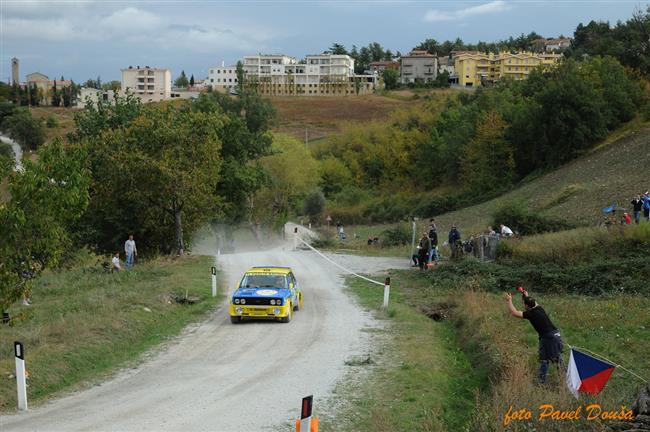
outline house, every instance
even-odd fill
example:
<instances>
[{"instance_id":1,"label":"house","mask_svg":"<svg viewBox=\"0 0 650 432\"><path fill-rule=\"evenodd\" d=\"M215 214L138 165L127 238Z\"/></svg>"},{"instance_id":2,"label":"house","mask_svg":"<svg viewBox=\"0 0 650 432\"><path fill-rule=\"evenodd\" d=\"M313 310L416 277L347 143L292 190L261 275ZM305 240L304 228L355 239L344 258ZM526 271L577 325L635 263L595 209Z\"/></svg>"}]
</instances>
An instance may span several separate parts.
<instances>
[{"instance_id":1,"label":"house","mask_svg":"<svg viewBox=\"0 0 650 432\"><path fill-rule=\"evenodd\" d=\"M222 62L221 66L216 66L209 69L209 73L206 85L206 87L210 87L213 90L228 93L238 85L237 70L236 65L225 66L225 62Z\"/></svg>"},{"instance_id":2,"label":"house","mask_svg":"<svg viewBox=\"0 0 650 432\"><path fill-rule=\"evenodd\" d=\"M558 63L562 55L554 53L539 53L525 52L511 53L507 52L499 53L458 52L452 53L455 71L452 77L459 85L467 87L475 87L495 82L505 77L509 77L516 80L525 79L531 71L539 67L548 68Z\"/></svg>"},{"instance_id":3,"label":"house","mask_svg":"<svg viewBox=\"0 0 650 432\"><path fill-rule=\"evenodd\" d=\"M391 61L378 61L369 63L369 73L376 73L380 75L387 69L391 69L399 71L399 62L390 60Z\"/></svg>"},{"instance_id":4,"label":"house","mask_svg":"<svg viewBox=\"0 0 650 432\"><path fill-rule=\"evenodd\" d=\"M247 56L243 58L244 86L254 87L260 94L273 95L333 96L366 94L373 91L378 85L377 75L354 74L355 59L347 55L331 54L326 53L314 55L308 55L300 62L293 57L282 55L261 55Z\"/></svg>"},{"instance_id":5,"label":"house","mask_svg":"<svg viewBox=\"0 0 650 432\"><path fill-rule=\"evenodd\" d=\"M121 93L128 91L136 96L143 102L154 102L171 99L171 73L170 69L144 67L144 68L128 66L130 67L121 70L122 75L121 86Z\"/></svg>"},{"instance_id":6,"label":"house","mask_svg":"<svg viewBox=\"0 0 650 432\"><path fill-rule=\"evenodd\" d=\"M432 81L436 79L438 71L438 60L437 56L430 54L426 51L422 50L413 50L407 55L401 56L400 77L400 82L404 84L407 83L413 83L418 81L425 82Z\"/></svg>"},{"instance_id":7,"label":"house","mask_svg":"<svg viewBox=\"0 0 650 432\"><path fill-rule=\"evenodd\" d=\"M48 76L39 72L34 72L27 75L26 78L25 85L31 89L35 86L40 93L41 97L40 103L44 105L49 105L51 101L52 92L55 86L59 90L65 87L69 87L73 82L70 80L50 80Z\"/></svg>"}]
</instances>

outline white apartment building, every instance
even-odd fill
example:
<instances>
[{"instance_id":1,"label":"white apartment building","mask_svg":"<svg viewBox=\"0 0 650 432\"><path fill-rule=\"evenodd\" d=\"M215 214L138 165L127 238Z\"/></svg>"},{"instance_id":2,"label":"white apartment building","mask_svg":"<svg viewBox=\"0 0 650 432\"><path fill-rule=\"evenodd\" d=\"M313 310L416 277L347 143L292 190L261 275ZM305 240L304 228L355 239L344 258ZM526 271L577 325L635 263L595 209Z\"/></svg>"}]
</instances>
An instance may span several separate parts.
<instances>
[{"instance_id":1,"label":"white apartment building","mask_svg":"<svg viewBox=\"0 0 650 432\"><path fill-rule=\"evenodd\" d=\"M121 92L124 94L127 90L140 98L142 102L154 102L171 99L171 69L151 68L147 66L143 68L130 66L126 69L122 69Z\"/></svg>"},{"instance_id":2,"label":"white apartment building","mask_svg":"<svg viewBox=\"0 0 650 432\"><path fill-rule=\"evenodd\" d=\"M246 56L243 61L243 67L245 79L244 86L253 86L260 94L275 95L317 95L321 96L334 95L349 95L367 93L375 89L377 82L377 75L354 75L354 59L346 55L320 54L306 56L305 60L299 62L293 57L282 55L268 55Z\"/></svg>"},{"instance_id":3,"label":"white apartment building","mask_svg":"<svg viewBox=\"0 0 650 432\"><path fill-rule=\"evenodd\" d=\"M210 68L208 78L205 87L211 87L213 90L228 93L237 86L238 82L236 70L237 69L236 65L226 66L225 67L223 61L221 66L217 66Z\"/></svg>"}]
</instances>

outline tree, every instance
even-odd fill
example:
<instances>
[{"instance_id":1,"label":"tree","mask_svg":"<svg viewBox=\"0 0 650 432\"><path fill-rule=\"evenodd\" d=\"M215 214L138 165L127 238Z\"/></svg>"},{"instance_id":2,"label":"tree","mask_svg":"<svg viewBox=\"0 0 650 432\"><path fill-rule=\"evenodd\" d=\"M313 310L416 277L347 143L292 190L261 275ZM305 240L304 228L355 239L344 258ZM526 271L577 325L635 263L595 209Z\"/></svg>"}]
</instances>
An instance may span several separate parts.
<instances>
[{"instance_id":1,"label":"tree","mask_svg":"<svg viewBox=\"0 0 650 432\"><path fill-rule=\"evenodd\" d=\"M194 77L192 73L189 83L189 85L193 87L195 83Z\"/></svg>"},{"instance_id":2,"label":"tree","mask_svg":"<svg viewBox=\"0 0 650 432\"><path fill-rule=\"evenodd\" d=\"M429 38L422 42L415 47L415 50L422 50L426 51L430 54L437 54L440 49L440 48L437 41L433 38Z\"/></svg>"},{"instance_id":3,"label":"tree","mask_svg":"<svg viewBox=\"0 0 650 432\"><path fill-rule=\"evenodd\" d=\"M244 92L245 88L245 75L242 62L238 61L236 65L236 69L237 83L236 88L238 93Z\"/></svg>"},{"instance_id":4,"label":"tree","mask_svg":"<svg viewBox=\"0 0 650 432\"><path fill-rule=\"evenodd\" d=\"M127 92L125 96L116 95L112 101L105 101L101 99L96 102L86 101L85 109L74 114L75 131L68 135L68 139L77 142L86 139L99 137L106 129L121 129L130 125L141 114L143 107L139 98L135 97L132 93Z\"/></svg>"},{"instance_id":5,"label":"tree","mask_svg":"<svg viewBox=\"0 0 650 432\"><path fill-rule=\"evenodd\" d=\"M65 253L70 250L70 227L83 213L88 203L88 190L90 183L90 175L87 165L87 155L81 147L64 145L61 140L57 139L52 143L39 149L39 162L24 161L24 171L15 173L10 179L9 188L11 198L8 203L0 207L0 226L9 227L0 238L0 305L4 311L25 293L29 291L31 282L44 268L56 266Z\"/></svg>"},{"instance_id":6,"label":"tree","mask_svg":"<svg viewBox=\"0 0 650 432\"><path fill-rule=\"evenodd\" d=\"M463 182L469 190L476 192L488 192L492 190L498 190L511 185L515 177L515 165L512 147L505 138L505 131L508 125L495 111L487 112L477 127L476 135L465 148L461 166L462 170L461 174Z\"/></svg>"},{"instance_id":7,"label":"tree","mask_svg":"<svg viewBox=\"0 0 650 432\"><path fill-rule=\"evenodd\" d=\"M180 88L185 88L187 87L189 83L184 71L183 69L179 77L178 76L176 80L175 79L174 86Z\"/></svg>"},{"instance_id":8,"label":"tree","mask_svg":"<svg viewBox=\"0 0 650 432\"><path fill-rule=\"evenodd\" d=\"M383 81L387 90L395 89L399 87L399 72L394 69L385 69L382 74Z\"/></svg>"},{"instance_id":9,"label":"tree","mask_svg":"<svg viewBox=\"0 0 650 432\"><path fill-rule=\"evenodd\" d=\"M348 54L348 53L344 45L337 43L333 43L332 46L325 52L336 55L344 55Z\"/></svg>"},{"instance_id":10,"label":"tree","mask_svg":"<svg viewBox=\"0 0 650 432\"><path fill-rule=\"evenodd\" d=\"M60 92L57 87L55 79L52 90L51 104L56 107L60 106L61 100L61 96Z\"/></svg>"},{"instance_id":11,"label":"tree","mask_svg":"<svg viewBox=\"0 0 650 432\"><path fill-rule=\"evenodd\" d=\"M320 179L319 184L320 188L328 198L341 191L346 186L352 183L352 176L350 171L342 161L331 154L320 161L319 174Z\"/></svg>"},{"instance_id":12,"label":"tree","mask_svg":"<svg viewBox=\"0 0 650 432\"><path fill-rule=\"evenodd\" d=\"M5 119L2 124L3 130L8 130L10 137L20 143L23 147L34 150L43 144L45 137L45 131L41 119L34 118L29 110L24 108L20 108L15 110L13 114Z\"/></svg>"},{"instance_id":13,"label":"tree","mask_svg":"<svg viewBox=\"0 0 650 432\"><path fill-rule=\"evenodd\" d=\"M221 144L219 134L224 124L224 116L199 112L169 106L165 107L146 107L136 119L121 129L104 131L101 136L92 139L87 143L92 154L93 174L92 208L95 218L103 216L110 218L117 227L131 226L140 233L141 238L147 235L154 236L162 250L175 250L177 254L184 254L187 236L212 217L218 210L215 192L219 180L222 161L220 156ZM130 203L127 207L121 203Z\"/></svg>"},{"instance_id":14,"label":"tree","mask_svg":"<svg viewBox=\"0 0 650 432\"><path fill-rule=\"evenodd\" d=\"M115 91L116 91L120 90L121 86L121 82L116 80L112 80L112 81L105 83L103 83L101 88L106 91L110 90Z\"/></svg>"},{"instance_id":15,"label":"tree","mask_svg":"<svg viewBox=\"0 0 650 432\"><path fill-rule=\"evenodd\" d=\"M40 98L39 89L36 84L37 83L33 83L30 87L29 96L29 105L34 106L38 106L40 101Z\"/></svg>"},{"instance_id":16,"label":"tree","mask_svg":"<svg viewBox=\"0 0 650 432\"><path fill-rule=\"evenodd\" d=\"M321 215L325 208L326 201L322 191L315 189L309 193L305 199L303 211L305 215L307 215L312 223L316 223Z\"/></svg>"}]
</instances>

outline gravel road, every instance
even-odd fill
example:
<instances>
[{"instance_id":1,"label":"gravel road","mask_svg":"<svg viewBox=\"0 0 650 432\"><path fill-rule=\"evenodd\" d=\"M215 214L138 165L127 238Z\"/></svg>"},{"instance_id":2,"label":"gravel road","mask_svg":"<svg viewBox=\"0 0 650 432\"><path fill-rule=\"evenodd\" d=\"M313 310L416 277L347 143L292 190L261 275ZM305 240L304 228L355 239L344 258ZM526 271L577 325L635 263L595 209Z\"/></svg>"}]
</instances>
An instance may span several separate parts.
<instances>
[{"instance_id":1,"label":"gravel road","mask_svg":"<svg viewBox=\"0 0 650 432\"><path fill-rule=\"evenodd\" d=\"M344 293L341 271L310 250L292 251L292 244L286 243L263 251L243 252L220 256L220 267L225 273L230 292L246 269L254 265L285 265L293 268L304 295L305 304L289 324L270 322L248 322L237 325L230 324L225 304L217 310L205 321L185 330L182 335L162 350L153 354L136 369L124 371L109 381L84 391L72 394L27 412L0 417L0 431L245 431L278 430L299 415L300 399L313 393L317 413L319 401L326 400L334 386L344 373L344 361L351 356L363 354L369 345L368 333L361 330L377 323ZM407 260L336 255L329 255L336 261L355 271L371 273L390 268L402 268L408 265Z\"/></svg>"}]
</instances>

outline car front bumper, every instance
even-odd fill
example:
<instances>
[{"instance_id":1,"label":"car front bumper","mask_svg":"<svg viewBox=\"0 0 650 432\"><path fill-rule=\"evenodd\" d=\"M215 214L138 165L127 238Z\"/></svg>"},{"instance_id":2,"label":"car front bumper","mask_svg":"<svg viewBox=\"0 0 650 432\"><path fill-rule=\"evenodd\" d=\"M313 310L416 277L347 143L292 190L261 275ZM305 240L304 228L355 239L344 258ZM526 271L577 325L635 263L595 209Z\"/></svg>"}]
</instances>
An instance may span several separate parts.
<instances>
[{"instance_id":1,"label":"car front bumper","mask_svg":"<svg viewBox=\"0 0 650 432\"><path fill-rule=\"evenodd\" d=\"M229 311L230 316L236 317L237 316L241 317L264 318L284 318L291 314L290 305L274 306L256 306L230 304Z\"/></svg>"}]
</instances>

